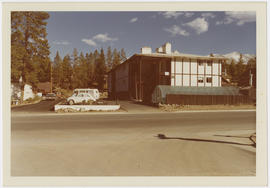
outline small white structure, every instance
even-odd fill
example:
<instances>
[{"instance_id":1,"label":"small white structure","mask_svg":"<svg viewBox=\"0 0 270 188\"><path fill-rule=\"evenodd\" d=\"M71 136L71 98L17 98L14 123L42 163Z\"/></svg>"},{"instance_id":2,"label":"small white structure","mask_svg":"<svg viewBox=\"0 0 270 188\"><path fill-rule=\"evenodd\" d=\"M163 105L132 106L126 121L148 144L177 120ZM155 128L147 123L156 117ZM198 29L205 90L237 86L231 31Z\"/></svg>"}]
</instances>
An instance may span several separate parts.
<instances>
[{"instance_id":1,"label":"small white structure","mask_svg":"<svg viewBox=\"0 0 270 188\"><path fill-rule=\"evenodd\" d=\"M151 54L152 52L152 51L151 47L142 47L141 49L141 53L144 54Z\"/></svg>"},{"instance_id":2,"label":"small white structure","mask_svg":"<svg viewBox=\"0 0 270 188\"><path fill-rule=\"evenodd\" d=\"M32 90L32 86L31 86L27 84L25 84L24 89L24 96L23 100L28 100L26 99L34 98L35 95Z\"/></svg>"},{"instance_id":3,"label":"small white structure","mask_svg":"<svg viewBox=\"0 0 270 188\"><path fill-rule=\"evenodd\" d=\"M158 47L160 48L156 48L156 53L163 53L163 51L162 47Z\"/></svg>"},{"instance_id":4,"label":"small white structure","mask_svg":"<svg viewBox=\"0 0 270 188\"><path fill-rule=\"evenodd\" d=\"M168 42L166 43L160 47L158 48L156 48L156 53L171 54L172 52L171 47L171 43Z\"/></svg>"},{"instance_id":5,"label":"small white structure","mask_svg":"<svg viewBox=\"0 0 270 188\"><path fill-rule=\"evenodd\" d=\"M165 43L162 47L163 51L163 53L167 54L171 54L171 43L167 43L169 42Z\"/></svg>"},{"instance_id":6,"label":"small white structure","mask_svg":"<svg viewBox=\"0 0 270 188\"><path fill-rule=\"evenodd\" d=\"M21 95L21 91L20 84L16 84L12 83L11 86L11 95L13 98L17 98L20 99ZM24 87L24 95L23 100L28 100L26 99L34 98L35 96L35 95L32 90L32 86L27 84L25 84Z\"/></svg>"}]
</instances>

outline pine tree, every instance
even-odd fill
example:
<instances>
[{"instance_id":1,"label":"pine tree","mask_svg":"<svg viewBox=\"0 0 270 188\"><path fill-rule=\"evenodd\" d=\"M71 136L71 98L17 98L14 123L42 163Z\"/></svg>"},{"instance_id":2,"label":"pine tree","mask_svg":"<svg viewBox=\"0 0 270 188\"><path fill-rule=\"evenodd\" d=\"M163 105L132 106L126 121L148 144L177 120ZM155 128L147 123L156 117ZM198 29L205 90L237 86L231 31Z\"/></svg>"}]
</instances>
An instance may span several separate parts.
<instances>
[{"instance_id":1,"label":"pine tree","mask_svg":"<svg viewBox=\"0 0 270 188\"><path fill-rule=\"evenodd\" d=\"M123 48L122 48L120 52L120 63L122 63L127 59L126 54Z\"/></svg>"},{"instance_id":2,"label":"pine tree","mask_svg":"<svg viewBox=\"0 0 270 188\"><path fill-rule=\"evenodd\" d=\"M23 59L26 54L26 50L23 43L24 39L24 35L22 29L21 31L23 16L22 12L12 12L11 15L11 81L14 82L19 82L19 80L22 75L23 69L24 69L23 64ZM25 79L22 81L25 82Z\"/></svg>"},{"instance_id":3,"label":"pine tree","mask_svg":"<svg viewBox=\"0 0 270 188\"><path fill-rule=\"evenodd\" d=\"M11 13L11 77L12 81L17 82L21 76L22 80L22 95L24 92L24 84L29 84L35 87L39 81L50 81L50 70L49 47L47 38L46 26L47 22L45 21L49 18L49 14L46 12L37 12L39 11L32 12L28 11L22 12L17 12L15 11ZM23 100L23 95L21 97Z\"/></svg>"},{"instance_id":4,"label":"pine tree","mask_svg":"<svg viewBox=\"0 0 270 188\"><path fill-rule=\"evenodd\" d=\"M72 58L72 66L76 66L80 63L79 62L78 52L76 48L73 49Z\"/></svg>"},{"instance_id":5,"label":"pine tree","mask_svg":"<svg viewBox=\"0 0 270 188\"><path fill-rule=\"evenodd\" d=\"M79 58L79 63L80 61L79 68L79 87L82 88L86 88L87 86L87 66L86 59L81 51Z\"/></svg>"},{"instance_id":6,"label":"pine tree","mask_svg":"<svg viewBox=\"0 0 270 188\"><path fill-rule=\"evenodd\" d=\"M251 74L253 75L252 80L252 86L255 86L256 88L256 58L251 58L253 59L250 59L245 67L243 72L240 77L238 83L239 86L250 86L250 78Z\"/></svg>"},{"instance_id":7,"label":"pine tree","mask_svg":"<svg viewBox=\"0 0 270 188\"><path fill-rule=\"evenodd\" d=\"M120 53L115 49L114 48L113 55L113 63L112 68L114 68L118 65L120 64Z\"/></svg>"},{"instance_id":8,"label":"pine tree","mask_svg":"<svg viewBox=\"0 0 270 188\"><path fill-rule=\"evenodd\" d=\"M230 65L229 64L229 68L228 72L231 77L231 81L234 82L236 82L236 66L234 61L233 59Z\"/></svg>"},{"instance_id":9,"label":"pine tree","mask_svg":"<svg viewBox=\"0 0 270 188\"><path fill-rule=\"evenodd\" d=\"M93 55L94 61L94 68L95 66L93 77L93 81L92 83L95 87L98 83L97 82L97 74L96 70L98 61L100 55L98 51L99 50L95 50Z\"/></svg>"},{"instance_id":10,"label":"pine tree","mask_svg":"<svg viewBox=\"0 0 270 188\"><path fill-rule=\"evenodd\" d=\"M62 65L63 77L61 77L61 88L68 89L72 89L72 83L71 85L72 77L72 68L71 63L72 65L71 61L72 63L70 56L68 55L66 55L63 60Z\"/></svg>"},{"instance_id":11,"label":"pine tree","mask_svg":"<svg viewBox=\"0 0 270 188\"><path fill-rule=\"evenodd\" d=\"M110 45L107 50L107 55L106 59L107 71L111 70L112 68L112 53Z\"/></svg>"},{"instance_id":12,"label":"pine tree","mask_svg":"<svg viewBox=\"0 0 270 188\"><path fill-rule=\"evenodd\" d=\"M87 78L88 82L87 80L88 84L88 87L91 87L92 86L94 82L95 68L95 60L94 55L95 54L91 53L87 56L86 55L87 67L87 76L88 80Z\"/></svg>"},{"instance_id":13,"label":"pine tree","mask_svg":"<svg viewBox=\"0 0 270 188\"><path fill-rule=\"evenodd\" d=\"M80 67L79 66L80 62L79 61L78 52L76 48L74 48L72 56L72 70L73 68L72 75L72 88L77 88L81 87L79 86L80 84L79 71Z\"/></svg>"},{"instance_id":14,"label":"pine tree","mask_svg":"<svg viewBox=\"0 0 270 188\"><path fill-rule=\"evenodd\" d=\"M245 66L243 63L243 57L241 53L239 59L239 60L237 64L236 65L236 78L238 85L242 85L240 83L240 77L241 79L243 72L244 74Z\"/></svg>"},{"instance_id":15,"label":"pine tree","mask_svg":"<svg viewBox=\"0 0 270 188\"><path fill-rule=\"evenodd\" d=\"M54 59L53 66L53 82L56 87L60 87L61 81L63 76L62 65L62 60L60 56L58 50Z\"/></svg>"},{"instance_id":16,"label":"pine tree","mask_svg":"<svg viewBox=\"0 0 270 188\"><path fill-rule=\"evenodd\" d=\"M98 86L99 89L102 90L104 89L104 79L106 71L105 61L105 57L103 48L101 48L100 54L98 59L97 60L96 71L96 75Z\"/></svg>"}]
</instances>

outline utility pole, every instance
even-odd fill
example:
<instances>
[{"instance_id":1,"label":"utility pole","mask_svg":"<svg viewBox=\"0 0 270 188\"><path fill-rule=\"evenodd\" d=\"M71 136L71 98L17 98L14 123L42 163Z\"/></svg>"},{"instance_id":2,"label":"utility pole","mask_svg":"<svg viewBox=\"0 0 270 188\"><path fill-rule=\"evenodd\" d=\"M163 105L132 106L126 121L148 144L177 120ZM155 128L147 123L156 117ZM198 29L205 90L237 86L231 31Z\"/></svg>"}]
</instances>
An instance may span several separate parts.
<instances>
[{"instance_id":1,"label":"utility pole","mask_svg":"<svg viewBox=\"0 0 270 188\"><path fill-rule=\"evenodd\" d=\"M250 70L250 77L249 84L252 88L253 84L253 74L251 72L251 68Z\"/></svg>"}]
</instances>

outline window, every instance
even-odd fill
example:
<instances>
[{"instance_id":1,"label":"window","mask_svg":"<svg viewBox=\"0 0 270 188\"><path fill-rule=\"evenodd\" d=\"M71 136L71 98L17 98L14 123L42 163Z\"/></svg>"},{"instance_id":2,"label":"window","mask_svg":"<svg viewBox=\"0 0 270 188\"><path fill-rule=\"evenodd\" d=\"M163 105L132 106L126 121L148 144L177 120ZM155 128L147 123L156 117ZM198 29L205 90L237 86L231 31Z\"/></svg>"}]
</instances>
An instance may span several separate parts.
<instances>
[{"instance_id":1,"label":"window","mask_svg":"<svg viewBox=\"0 0 270 188\"><path fill-rule=\"evenodd\" d=\"M212 77L207 77L206 80L207 83L212 83Z\"/></svg>"},{"instance_id":2,"label":"window","mask_svg":"<svg viewBox=\"0 0 270 188\"><path fill-rule=\"evenodd\" d=\"M203 66L203 61L202 60L198 60L198 64L199 66Z\"/></svg>"},{"instance_id":3,"label":"window","mask_svg":"<svg viewBox=\"0 0 270 188\"><path fill-rule=\"evenodd\" d=\"M203 77L198 77L198 83L204 83Z\"/></svg>"},{"instance_id":4,"label":"window","mask_svg":"<svg viewBox=\"0 0 270 188\"><path fill-rule=\"evenodd\" d=\"M208 60L207 62L207 66L212 66L212 61Z\"/></svg>"}]
</instances>

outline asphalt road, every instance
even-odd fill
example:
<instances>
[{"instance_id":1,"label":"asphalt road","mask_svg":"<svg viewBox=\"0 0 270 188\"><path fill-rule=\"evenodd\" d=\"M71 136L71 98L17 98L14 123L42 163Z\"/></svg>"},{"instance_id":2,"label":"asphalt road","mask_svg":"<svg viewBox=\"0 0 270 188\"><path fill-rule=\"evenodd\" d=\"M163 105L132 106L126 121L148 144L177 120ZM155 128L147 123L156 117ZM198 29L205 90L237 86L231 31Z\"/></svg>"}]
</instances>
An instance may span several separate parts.
<instances>
[{"instance_id":1,"label":"asphalt road","mask_svg":"<svg viewBox=\"0 0 270 188\"><path fill-rule=\"evenodd\" d=\"M248 176L256 174L256 149L248 137L255 132L256 112L250 112L183 112L179 113L113 114L29 114L12 113L11 126L11 176L17 176L212 176Z\"/></svg>"},{"instance_id":2,"label":"asphalt road","mask_svg":"<svg viewBox=\"0 0 270 188\"><path fill-rule=\"evenodd\" d=\"M62 100L60 99L56 100L49 100L38 102L40 103L26 105L16 106L12 107L11 110L12 113L51 113L53 112L54 114L54 105L60 102Z\"/></svg>"}]
</instances>

